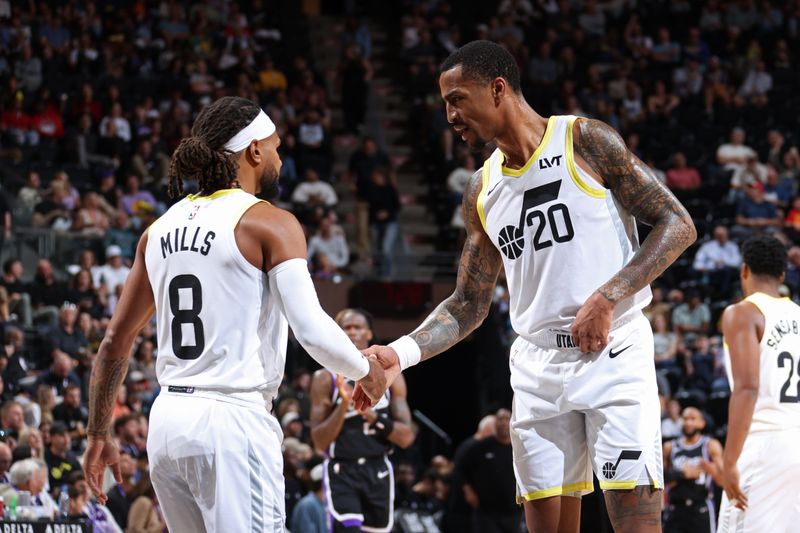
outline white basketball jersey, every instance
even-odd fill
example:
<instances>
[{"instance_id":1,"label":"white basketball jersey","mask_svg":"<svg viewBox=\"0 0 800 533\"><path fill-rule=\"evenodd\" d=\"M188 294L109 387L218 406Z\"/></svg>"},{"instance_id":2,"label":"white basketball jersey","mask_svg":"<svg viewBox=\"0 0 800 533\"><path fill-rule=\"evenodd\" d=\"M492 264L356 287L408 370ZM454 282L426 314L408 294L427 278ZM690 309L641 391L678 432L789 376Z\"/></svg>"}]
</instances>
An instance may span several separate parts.
<instances>
[{"instance_id":1,"label":"white basketball jersey","mask_svg":"<svg viewBox=\"0 0 800 533\"><path fill-rule=\"evenodd\" d=\"M179 386L214 389L230 392L260 391L275 396L283 374L288 327L285 317L270 292L267 276L243 257L237 245L234 230L244 212L260 200L239 189L227 189L202 197L190 195L173 206L149 228L145 261L156 304L158 342L157 377L161 386Z\"/></svg>"},{"instance_id":2,"label":"white basketball jersey","mask_svg":"<svg viewBox=\"0 0 800 533\"><path fill-rule=\"evenodd\" d=\"M765 322L763 335L759 345L759 389L751 425L750 432L796 428L800 427L800 307L788 298L775 298L763 293L755 293L744 299L757 307L763 315ZM725 348L726 367L729 381L733 390L733 379L731 371L730 356L726 343Z\"/></svg>"},{"instance_id":3,"label":"white basketball jersey","mask_svg":"<svg viewBox=\"0 0 800 533\"><path fill-rule=\"evenodd\" d=\"M504 156L498 148L484 164L482 189L477 201L477 210L485 231L500 252L504 265L510 296L510 314L513 328L520 336L533 343L548 332L569 331L579 309L588 297L630 261L639 246L634 218L614 198L611 194L574 163L572 141L574 116L551 116L540 145L522 168L517 170L504 168ZM648 304L651 295L649 287L616 304L614 314L615 324L620 324Z\"/></svg>"}]
</instances>

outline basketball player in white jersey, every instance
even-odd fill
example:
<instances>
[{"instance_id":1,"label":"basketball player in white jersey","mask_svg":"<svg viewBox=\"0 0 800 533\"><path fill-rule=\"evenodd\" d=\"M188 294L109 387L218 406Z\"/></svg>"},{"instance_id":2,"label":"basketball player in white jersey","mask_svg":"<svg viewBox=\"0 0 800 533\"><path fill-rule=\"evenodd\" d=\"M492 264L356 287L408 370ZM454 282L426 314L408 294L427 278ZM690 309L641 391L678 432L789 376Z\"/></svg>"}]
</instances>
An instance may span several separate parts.
<instances>
[{"instance_id":1,"label":"basketball player in white jersey","mask_svg":"<svg viewBox=\"0 0 800 533\"><path fill-rule=\"evenodd\" d=\"M144 233L138 245L134 265L98 353L90 385L89 443L85 463L87 481L100 502L106 501L100 485L108 464L119 481L118 448L109 433L114 400L125 376L134 338L156 311L159 354L156 367L161 393L152 407L147 445L152 482L170 532L279 532L284 530L284 483L282 474L281 429L269 410L283 376L288 322L303 347L321 364L360 383L376 401L386 389L385 374L377 361L365 359L320 305L307 269L306 245L301 226L291 214L258 199L253 194L276 185L281 163L277 151L280 142L273 123L254 101L226 96L204 109L197 118L190 137L183 139L172 157L169 194L182 194L182 180L197 179L200 191L177 202Z\"/></svg>"},{"instance_id":2,"label":"basketball player in white jersey","mask_svg":"<svg viewBox=\"0 0 800 533\"><path fill-rule=\"evenodd\" d=\"M800 398L800 307L778 293L787 264L786 248L772 236L755 236L742 245L743 262L740 277L745 298L742 302L729 306L723 314L722 325L726 349L726 364L732 391L729 405L728 430L723 457L723 479L725 491L720 512L718 533L787 533L800 531Z\"/></svg>"},{"instance_id":3,"label":"basketball player in white jersey","mask_svg":"<svg viewBox=\"0 0 800 533\"><path fill-rule=\"evenodd\" d=\"M519 499L524 503L527 525L531 532L578 532L581 495L592 490L592 469L598 475L613 525L618 532L660 531L661 490L663 485L659 407L653 359L652 331L640 310L650 301L649 285L697 238L688 213L645 164L629 151L615 130L602 122L570 116L540 117L522 97L515 60L504 48L487 41L475 41L455 51L442 65L439 83L449 122L470 147L478 149L493 141L497 148L465 188L463 207L467 236L459 267L456 289L415 331L386 347L371 347L386 366L389 380L404 368L445 351L478 327L488 313L498 272L504 267L510 294L512 324L519 337L510 350L511 383L515 393L511 434ZM653 227L640 247L634 218ZM362 391L354 392L357 404L367 403Z\"/></svg>"}]
</instances>

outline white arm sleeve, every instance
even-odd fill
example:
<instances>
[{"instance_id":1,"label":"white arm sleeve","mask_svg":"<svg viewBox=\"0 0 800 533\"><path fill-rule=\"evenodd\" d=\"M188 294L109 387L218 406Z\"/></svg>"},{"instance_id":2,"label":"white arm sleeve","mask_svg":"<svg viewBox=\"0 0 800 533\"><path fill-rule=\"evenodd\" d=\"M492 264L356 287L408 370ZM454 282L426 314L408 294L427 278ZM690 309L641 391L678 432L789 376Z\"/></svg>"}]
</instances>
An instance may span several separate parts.
<instances>
[{"instance_id":1,"label":"white arm sleeve","mask_svg":"<svg viewBox=\"0 0 800 533\"><path fill-rule=\"evenodd\" d=\"M296 258L280 263L268 272L270 291L277 300L293 331L296 338L306 351L321 365L352 380L359 380L369 373L369 363L332 318L322 309L307 267L305 259Z\"/></svg>"}]
</instances>

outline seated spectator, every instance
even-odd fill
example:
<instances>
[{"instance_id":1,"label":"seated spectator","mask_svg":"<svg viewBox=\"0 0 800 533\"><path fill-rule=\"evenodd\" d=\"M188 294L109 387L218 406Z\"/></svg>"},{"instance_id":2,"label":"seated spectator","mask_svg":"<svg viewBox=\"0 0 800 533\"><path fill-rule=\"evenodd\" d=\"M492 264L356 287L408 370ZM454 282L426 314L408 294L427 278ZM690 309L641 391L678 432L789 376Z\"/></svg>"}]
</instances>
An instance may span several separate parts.
<instances>
[{"instance_id":1,"label":"seated spectator","mask_svg":"<svg viewBox=\"0 0 800 533\"><path fill-rule=\"evenodd\" d=\"M452 170L447 179L448 188L451 193L451 201L454 208L454 212L451 221L451 226L463 228L464 224L461 206L464 191L475 170L475 159L471 154L467 153L462 157L461 164L456 168Z\"/></svg>"},{"instance_id":2,"label":"seated spectator","mask_svg":"<svg viewBox=\"0 0 800 533\"><path fill-rule=\"evenodd\" d=\"M41 179L39 173L35 171L30 171L27 176L25 184L17 193L16 207L18 211L21 211L28 215L32 215L35 208L42 200L43 192L41 186Z\"/></svg>"},{"instance_id":3,"label":"seated spectator","mask_svg":"<svg viewBox=\"0 0 800 533\"><path fill-rule=\"evenodd\" d=\"M142 449L139 445L139 422L136 413L121 417L115 420L113 426L114 434L118 441L120 452L126 453L136 460L141 455Z\"/></svg>"},{"instance_id":4,"label":"seated spectator","mask_svg":"<svg viewBox=\"0 0 800 533\"><path fill-rule=\"evenodd\" d=\"M169 157L165 153L154 147L149 139L144 139L139 142L135 153L131 159L131 167L134 174L145 184L162 184L166 178L170 161Z\"/></svg>"},{"instance_id":5,"label":"seated spectator","mask_svg":"<svg viewBox=\"0 0 800 533\"><path fill-rule=\"evenodd\" d=\"M152 193L147 190L141 190L139 179L135 174L130 174L126 181L126 190L120 200L122 209L131 217L140 217L150 215L155 212L157 202Z\"/></svg>"},{"instance_id":6,"label":"seated spectator","mask_svg":"<svg viewBox=\"0 0 800 533\"><path fill-rule=\"evenodd\" d=\"M670 31L667 27L659 27L656 41L652 48L651 55L652 61L657 65L663 67L671 67L677 65L680 60L681 51L680 46L677 42L672 41Z\"/></svg>"},{"instance_id":7,"label":"seated spectator","mask_svg":"<svg viewBox=\"0 0 800 533\"><path fill-rule=\"evenodd\" d=\"M320 176L318 172L312 168L308 168L304 174L304 181L299 184L295 189L292 195L292 202L306 207L310 207L318 205L329 207L334 207L339 200L333 188L329 183L320 180Z\"/></svg>"},{"instance_id":8,"label":"seated spectator","mask_svg":"<svg viewBox=\"0 0 800 533\"><path fill-rule=\"evenodd\" d=\"M3 272L0 278L0 286L4 287L7 291L9 311L16 314L19 320L26 326L31 325L32 318L31 301L26 285L22 280L24 269L22 262L17 257L12 257L3 262Z\"/></svg>"},{"instance_id":9,"label":"seated spectator","mask_svg":"<svg viewBox=\"0 0 800 533\"><path fill-rule=\"evenodd\" d=\"M766 164L766 182L764 185L764 199L773 204L780 209L784 210L788 208L794 194L795 185L792 180L781 180L776 168L770 164Z\"/></svg>"},{"instance_id":10,"label":"seated spectator","mask_svg":"<svg viewBox=\"0 0 800 533\"><path fill-rule=\"evenodd\" d=\"M32 130L36 131L40 143L49 142L51 147L53 142L57 141L64 136L64 129L60 114L55 106L51 102L38 101L34 107L34 113L30 116Z\"/></svg>"},{"instance_id":11,"label":"seated spectator","mask_svg":"<svg viewBox=\"0 0 800 533\"><path fill-rule=\"evenodd\" d=\"M716 356L711 350L709 339L706 335L699 335L695 338L690 357L686 360L687 374L687 379L686 388L689 390L697 390L707 394L711 392L711 387L716 375Z\"/></svg>"},{"instance_id":12,"label":"seated spectator","mask_svg":"<svg viewBox=\"0 0 800 533\"><path fill-rule=\"evenodd\" d=\"M46 227L61 231L69 230L72 226L72 213L66 204L68 196L67 192L63 186L59 184L53 184L50 195L46 197L34 207L32 222L33 226L38 227Z\"/></svg>"},{"instance_id":13,"label":"seated spectator","mask_svg":"<svg viewBox=\"0 0 800 533\"><path fill-rule=\"evenodd\" d=\"M17 91L14 96L13 107L5 109L0 118L0 138L5 144L19 147L28 146L36 146L38 143L38 135L32 126L30 116L25 112L24 105L24 96L22 91Z\"/></svg>"},{"instance_id":14,"label":"seated spectator","mask_svg":"<svg viewBox=\"0 0 800 533\"><path fill-rule=\"evenodd\" d=\"M762 107L767 104L768 94L772 88L772 76L766 70L765 64L763 60L759 60L748 73L742 85L739 90L738 95L742 102L748 102L757 107Z\"/></svg>"},{"instance_id":15,"label":"seated spectator","mask_svg":"<svg viewBox=\"0 0 800 533\"><path fill-rule=\"evenodd\" d=\"M273 100L267 108L266 112L273 121L280 138L284 139L287 134L292 130L296 124L296 110L291 104L285 90L279 90L275 95Z\"/></svg>"},{"instance_id":16,"label":"seated spectator","mask_svg":"<svg viewBox=\"0 0 800 533\"><path fill-rule=\"evenodd\" d=\"M290 101L295 110L306 109L309 98L312 93L316 94L321 105L326 106L326 97L325 90L315 83L313 72L309 68L302 72L300 81L292 86L290 93Z\"/></svg>"},{"instance_id":17,"label":"seated spectator","mask_svg":"<svg viewBox=\"0 0 800 533\"><path fill-rule=\"evenodd\" d=\"M349 249L342 228L334 224L333 216L329 212L320 222L318 230L308 241L308 256L313 257L318 253L323 253L331 264L335 270L345 268L349 262Z\"/></svg>"},{"instance_id":18,"label":"seated spectator","mask_svg":"<svg viewBox=\"0 0 800 533\"><path fill-rule=\"evenodd\" d=\"M745 140L745 131L738 127L733 129L730 135L730 141L719 146L717 153L717 162L727 170L734 171L745 166L748 160L752 158L757 158L756 152L751 148L744 144Z\"/></svg>"},{"instance_id":19,"label":"seated spectator","mask_svg":"<svg viewBox=\"0 0 800 533\"><path fill-rule=\"evenodd\" d=\"M3 403L0 407L0 423L2 424L2 428L14 432L14 436L18 436L22 431L28 427L25 423L24 416L24 411L21 404L12 400L10 400Z\"/></svg>"},{"instance_id":20,"label":"seated spectator","mask_svg":"<svg viewBox=\"0 0 800 533\"><path fill-rule=\"evenodd\" d=\"M672 316L672 324L675 332L683 338L686 344L691 344L697 335L704 335L708 333L710 320L711 316L709 307L701 300L700 292L694 291L689 291L686 298L687 302L677 306L674 310Z\"/></svg>"},{"instance_id":21,"label":"seated spectator","mask_svg":"<svg viewBox=\"0 0 800 533\"><path fill-rule=\"evenodd\" d=\"M342 279L341 278L339 271L333 264L327 254L321 251L317 251L310 259L310 271L314 279L323 280L331 280L337 282Z\"/></svg>"},{"instance_id":22,"label":"seated spectator","mask_svg":"<svg viewBox=\"0 0 800 533\"><path fill-rule=\"evenodd\" d=\"M100 318L103 312L105 299L101 297L94 285L92 274L89 270L81 269L72 279L70 284L69 301L75 303L81 312L88 312L93 318Z\"/></svg>"},{"instance_id":23,"label":"seated spectator","mask_svg":"<svg viewBox=\"0 0 800 533\"><path fill-rule=\"evenodd\" d=\"M63 203L69 210L74 211L80 207L80 194L71 181L68 173L62 170L58 170L54 175L50 187L52 189L61 186L66 193Z\"/></svg>"},{"instance_id":24,"label":"seated spectator","mask_svg":"<svg viewBox=\"0 0 800 533\"><path fill-rule=\"evenodd\" d=\"M94 129L93 124L93 120L89 113L84 113L79 119L76 127L69 128L67 134L67 147L70 161L77 164L83 168L87 168L91 165L99 165L111 168L117 166L119 162L116 162L110 157L104 153L104 142Z\"/></svg>"},{"instance_id":25,"label":"seated spectator","mask_svg":"<svg viewBox=\"0 0 800 533\"><path fill-rule=\"evenodd\" d=\"M86 361L87 355L88 340L76 326L78 313L78 309L76 305L70 302L65 302L60 308L58 316L58 326L49 334L48 339L50 349L53 359L62 354L70 357L76 362Z\"/></svg>"},{"instance_id":26,"label":"seated spectator","mask_svg":"<svg viewBox=\"0 0 800 533\"><path fill-rule=\"evenodd\" d=\"M673 93L667 91L666 83L660 80L655 83L655 92L649 96L647 102L647 107L648 115L652 118L667 118L671 116L673 112L680 104L680 98Z\"/></svg>"},{"instance_id":27,"label":"seated spectator","mask_svg":"<svg viewBox=\"0 0 800 533\"><path fill-rule=\"evenodd\" d=\"M88 410L81 402L81 390L79 386L70 383L65 389L62 403L56 406L53 410L53 417L55 421L64 423L68 428L72 444L73 451L80 453L87 435L86 430L88 426Z\"/></svg>"},{"instance_id":28,"label":"seated spectator","mask_svg":"<svg viewBox=\"0 0 800 533\"><path fill-rule=\"evenodd\" d=\"M310 469L308 485L309 492L295 505L289 523L292 533L325 533L329 530L327 519L327 515L322 488L323 486L322 482L324 465L320 463L315 465Z\"/></svg>"},{"instance_id":29,"label":"seated spectator","mask_svg":"<svg viewBox=\"0 0 800 533\"><path fill-rule=\"evenodd\" d=\"M92 191L88 191L84 196L82 206L78 211L73 222L72 230L80 232L83 235L89 237L103 237L109 226L109 219L100 207L99 199L99 195Z\"/></svg>"},{"instance_id":30,"label":"seated spectator","mask_svg":"<svg viewBox=\"0 0 800 533\"><path fill-rule=\"evenodd\" d=\"M107 137L117 137L127 144L132 140L132 134L130 124L123 114L122 106L119 102L115 102L111 108L110 114L104 117L101 121L99 127L102 136Z\"/></svg>"},{"instance_id":31,"label":"seated spectator","mask_svg":"<svg viewBox=\"0 0 800 533\"><path fill-rule=\"evenodd\" d=\"M9 469L12 463L12 451L8 444L4 442L0 442L0 486L10 484Z\"/></svg>"},{"instance_id":32,"label":"seated spectator","mask_svg":"<svg viewBox=\"0 0 800 533\"><path fill-rule=\"evenodd\" d=\"M697 169L693 167L688 166L685 155L681 152L676 152L673 156L673 166L666 171L666 183L669 188L673 190L689 191L697 189L701 186L701 178Z\"/></svg>"},{"instance_id":33,"label":"seated spectator","mask_svg":"<svg viewBox=\"0 0 800 533\"><path fill-rule=\"evenodd\" d=\"M662 420L661 426L662 430L662 440L665 441L676 438L682 435L683 421L681 417L681 407L679 402L672 398L667 404L667 414Z\"/></svg>"},{"instance_id":34,"label":"seated spectator","mask_svg":"<svg viewBox=\"0 0 800 533\"><path fill-rule=\"evenodd\" d=\"M155 390L158 386L158 382L156 374L155 357L155 344L150 339L143 339L136 348L133 358L130 362L129 369L129 375L133 375L134 371L142 374L147 383L147 391L150 392Z\"/></svg>"},{"instance_id":35,"label":"seated spectator","mask_svg":"<svg viewBox=\"0 0 800 533\"><path fill-rule=\"evenodd\" d=\"M791 240L796 243L800 242L800 196L797 196L792 200L791 207L784 221L784 231Z\"/></svg>"},{"instance_id":36,"label":"seated spectator","mask_svg":"<svg viewBox=\"0 0 800 533\"><path fill-rule=\"evenodd\" d=\"M58 487L67 482L68 476L73 472L81 471L81 466L71 448L71 438L67 427L63 422L55 421L50 428L50 445L45 451L45 459L49 472L49 482L51 487Z\"/></svg>"},{"instance_id":37,"label":"seated spectator","mask_svg":"<svg viewBox=\"0 0 800 533\"><path fill-rule=\"evenodd\" d=\"M20 493L26 490L31 496L29 506L35 508L35 520L40 517L53 518L55 509L51 498L43 498L44 489L47 482L46 469L41 468L41 464L38 459L28 458L14 463L9 470L10 483L0 485L0 495L5 501L9 501L12 495L19 497Z\"/></svg>"},{"instance_id":38,"label":"seated spectator","mask_svg":"<svg viewBox=\"0 0 800 533\"><path fill-rule=\"evenodd\" d=\"M696 253L693 263L693 269L704 276L708 276L708 281L715 290L715 294L724 297L729 295L733 285L737 281L742 260L738 245L734 242L729 240L729 232L725 226L717 226L714 230L712 239L702 244Z\"/></svg>"},{"instance_id":39,"label":"seated spectator","mask_svg":"<svg viewBox=\"0 0 800 533\"><path fill-rule=\"evenodd\" d=\"M24 445L30 448L32 458L44 460L44 451L45 447L41 431L34 427L29 426L21 431L19 434L17 442L18 446ZM2 464L2 447L0 447L0 464Z\"/></svg>"},{"instance_id":40,"label":"seated spectator","mask_svg":"<svg viewBox=\"0 0 800 533\"><path fill-rule=\"evenodd\" d=\"M120 247L123 263L132 264L138 240L138 235L134 232L130 219L124 210L119 210L111 217L111 227L106 231L104 242L106 249L114 245Z\"/></svg>"},{"instance_id":41,"label":"seated spectator","mask_svg":"<svg viewBox=\"0 0 800 533\"><path fill-rule=\"evenodd\" d=\"M126 533L151 533L155 532L166 531L166 524L158 506L158 502L157 497L151 483L149 471L146 470L141 472L141 476L135 486L131 495L132 502L129 513Z\"/></svg>"},{"instance_id":42,"label":"seated spectator","mask_svg":"<svg viewBox=\"0 0 800 533\"><path fill-rule=\"evenodd\" d=\"M750 185L759 184L765 184L767 180L768 171L766 166L760 163L756 156L749 156L744 165L736 168L733 173L731 180L731 184L732 190L743 190Z\"/></svg>"},{"instance_id":43,"label":"seated spectator","mask_svg":"<svg viewBox=\"0 0 800 533\"><path fill-rule=\"evenodd\" d=\"M113 517L116 523L123 529L127 529L127 521L131 503L129 495L133 494L135 483L134 479L138 474L135 460L128 454L124 452L120 452L119 461L122 483L113 485L107 494L108 498L106 505Z\"/></svg>"},{"instance_id":44,"label":"seated spectator","mask_svg":"<svg viewBox=\"0 0 800 533\"><path fill-rule=\"evenodd\" d=\"M98 503L91 494L83 472L78 471L71 473L68 477L68 486L67 488L70 499L70 518L79 517L83 517L91 525L93 532L100 533L122 533L122 530L117 523L113 514L109 508Z\"/></svg>"},{"instance_id":45,"label":"seated spectator","mask_svg":"<svg viewBox=\"0 0 800 533\"><path fill-rule=\"evenodd\" d=\"M33 355L25 344L25 337L21 329L11 326L5 327L4 341L6 362L5 367L2 371L2 378L4 385L3 393L10 397L12 397L22 392L22 388L21 383L23 379L33 376L41 364Z\"/></svg>"},{"instance_id":46,"label":"seated spectator","mask_svg":"<svg viewBox=\"0 0 800 533\"><path fill-rule=\"evenodd\" d=\"M328 148L328 133L324 125L319 111L315 109L308 109L302 115L297 132L298 154L299 166L304 169L313 168L323 175L328 176L331 163Z\"/></svg>"},{"instance_id":47,"label":"seated spectator","mask_svg":"<svg viewBox=\"0 0 800 533\"><path fill-rule=\"evenodd\" d=\"M100 267L99 274L101 285L105 285L110 294L113 294L118 288L123 286L130 272L130 268L124 265L122 259L122 251L120 247L116 245L111 245L106 250L106 263Z\"/></svg>"},{"instance_id":48,"label":"seated spectator","mask_svg":"<svg viewBox=\"0 0 800 533\"><path fill-rule=\"evenodd\" d=\"M75 362L71 357L64 353L58 353L54 358L50 368L38 376L37 386L43 385L51 389L56 398L63 397L65 391L68 386L73 385L80 387L81 383L80 379L74 370L75 366Z\"/></svg>"},{"instance_id":49,"label":"seated spectator","mask_svg":"<svg viewBox=\"0 0 800 533\"><path fill-rule=\"evenodd\" d=\"M655 365L657 370L663 370L672 373L676 373L680 374L676 357L678 352L679 342L678 336L673 332L668 330L668 325L666 320L663 315L655 315L652 322L654 341L654 347Z\"/></svg>"},{"instance_id":50,"label":"seated spectator","mask_svg":"<svg viewBox=\"0 0 800 533\"><path fill-rule=\"evenodd\" d=\"M750 185L745 189L746 195L740 202L738 207L736 221L737 226L732 230L737 240L741 240L757 232L770 232L777 231L782 224L781 218L776 206L764 199L763 184Z\"/></svg>"},{"instance_id":51,"label":"seated spectator","mask_svg":"<svg viewBox=\"0 0 800 533\"><path fill-rule=\"evenodd\" d=\"M67 300L68 294L66 284L56 279L51 261L44 259L40 259L37 264L36 274L28 289L30 294L34 321L41 319L46 319L48 323L54 326L58 324L59 307Z\"/></svg>"}]
</instances>

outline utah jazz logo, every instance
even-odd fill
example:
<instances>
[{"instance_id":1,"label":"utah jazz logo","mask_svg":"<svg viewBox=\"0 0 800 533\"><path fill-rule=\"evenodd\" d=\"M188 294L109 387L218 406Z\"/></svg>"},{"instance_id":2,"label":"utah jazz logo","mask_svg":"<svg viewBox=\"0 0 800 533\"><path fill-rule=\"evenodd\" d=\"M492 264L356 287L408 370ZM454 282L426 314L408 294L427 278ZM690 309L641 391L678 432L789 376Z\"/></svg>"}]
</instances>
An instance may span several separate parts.
<instances>
[{"instance_id":1,"label":"utah jazz logo","mask_svg":"<svg viewBox=\"0 0 800 533\"><path fill-rule=\"evenodd\" d=\"M525 240L523 230L525 226L535 227L533 239L533 247L536 251L552 246L554 241L558 243L569 242L574 236L574 230L567 206L562 203L555 204L549 207L546 212L532 209L557 199L561 184L559 180L525 191L518 226L506 225L500 232L498 236L498 244L501 250L509 259L514 260L521 256L525 246ZM544 234L546 226L549 226L552 240L545 238Z\"/></svg>"},{"instance_id":2,"label":"utah jazz logo","mask_svg":"<svg viewBox=\"0 0 800 533\"><path fill-rule=\"evenodd\" d=\"M607 479L615 479L617 468L620 462L624 460L638 460L642 452L638 450L623 450L620 454L616 462L616 463L607 462L603 464L602 469L603 476Z\"/></svg>"}]
</instances>

